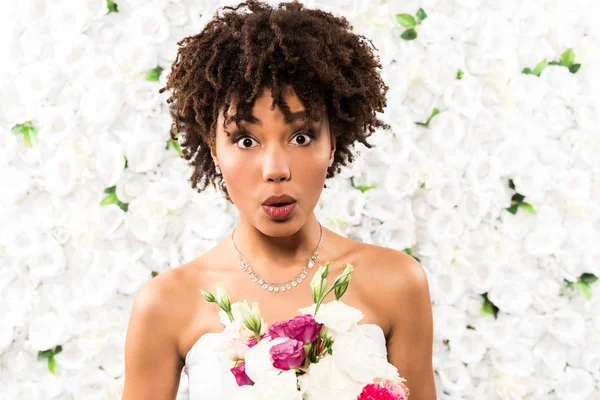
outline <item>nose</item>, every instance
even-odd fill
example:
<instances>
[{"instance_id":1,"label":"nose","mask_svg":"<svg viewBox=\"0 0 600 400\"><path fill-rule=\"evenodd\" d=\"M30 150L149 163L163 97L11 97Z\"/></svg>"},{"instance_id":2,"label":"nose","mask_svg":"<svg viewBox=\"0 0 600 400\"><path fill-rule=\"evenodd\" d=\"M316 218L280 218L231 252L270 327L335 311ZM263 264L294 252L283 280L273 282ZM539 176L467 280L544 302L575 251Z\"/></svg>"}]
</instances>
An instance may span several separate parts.
<instances>
[{"instance_id":1,"label":"nose","mask_svg":"<svg viewBox=\"0 0 600 400\"><path fill-rule=\"evenodd\" d=\"M289 162L285 153L280 147L271 147L271 149L265 152L262 171L263 179L268 182L282 182L290 179L291 175Z\"/></svg>"}]
</instances>

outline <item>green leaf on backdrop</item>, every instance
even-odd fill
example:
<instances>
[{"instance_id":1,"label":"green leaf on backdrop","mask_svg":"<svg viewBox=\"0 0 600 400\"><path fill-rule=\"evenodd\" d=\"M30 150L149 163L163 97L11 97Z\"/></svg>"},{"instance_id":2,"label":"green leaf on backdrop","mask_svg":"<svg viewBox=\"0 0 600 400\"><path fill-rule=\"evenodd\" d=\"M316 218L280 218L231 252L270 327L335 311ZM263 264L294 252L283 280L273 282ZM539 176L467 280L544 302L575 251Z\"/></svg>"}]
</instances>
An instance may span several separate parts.
<instances>
[{"instance_id":1,"label":"green leaf on backdrop","mask_svg":"<svg viewBox=\"0 0 600 400\"><path fill-rule=\"evenodd\" d=\"M461 80L464 74L464 73L461 69L458 69L456 77L456 79Z\"/></svg>"},{"instance_id":2,"label":"green leaf on backdrop","mask_svg":"<svg viewBox=\"0 0 600 400\"><path fill-rule=\"evenodd\" d=\"M406 30L401 34L401 38L405 40L413 40L417 37L417 33L415 29L413 28L411 28Z\"/></svg>"},{"instance_id":3,"label":"green leaf on backdrop","mask_svg":"<svg viewBox=\"0 0 600 400\"><path fill-rule=\"evenodd\" d=\"M541 62L537 64L533 71L533 74L537 76L541 76L540 75L543 70L547 65L547 58L544 58Z\"/></svg>"},{"instance_id":4,"label":"green leaf on backdrop","mask_svg":"<svg viewBox=\"0 0 600 400\"><path fill-rule=\"evenodd\" d=\"M105 189L104 192L107 196L103 198L99 204L102 206L110 205L111 204L115 204L120 207L124 212L128 211L128 203L124 203L120 201L117 197L116 192L116 186L112 186L110 187Z\"/></svg>"},{"instance_id":5,"label":"green leaf on backdrop","mask_svg":"<svg viewBox=\"0 0 600 400\"><path fill-rule=\"evenodd\" d=\"M432 112L425 123L418 122L414 122L418 125L428 127L429 124L433 117L438 114L440 112L438 108L434 108L432 111Z\"/></svg>"},{"instance_id":6,"label":"green leaf on backdrop","mask_svg":"<svg viewBox=\"0 0 600 400\"><path fill-rule=\"evenodd\" d=\"M598 277L591 273L583 273L580 278L581 281L584 282L589 285L590 284L591 284L598 280Z\"/></svg>"},{"instance_id":7,"label":"green leaf on backdrop","mask_svg":"<svg viewBox=\"0 0 600 400\"><path fill-rule=\"evenodd\" d=\"M570 48L567 50L561 55L560 64L564 66L569 67L573 65L575 56L574 57L574 52L572 48Z\"/></svg>"},{"instance_id":8,"label":"green leaf on backdrop","mask_svg":"<svg viewBox=\"0 0 600 400\"><path fill-rule=\"evenodd\" d=\"M420 23L425 19L427 18L427 14L425 12L422 8L419 8L419 9L416 14L416 15L418 22L419 23Z\"/></svg>"},{"instance_id":9,"label":"green leaf on backdrop","mask_svg":"<svg viewBox=\"0 0 600 400\"><path fill-rule=\"evenodd\" d=\"M24 144L28 147L32 147L36 144L38 140L37 135L37 131L35 127L31 121L26 121L25 123L19 124L14 125L11 130L14 134L18 134L23 135Z\"/></svg>"},{"instance_id":10,"label":"green leaf on backdrop","mask_svg":"<svg viewBox=\"0 0 600 400\"><path fill-rule=\"evenodd\" d=\"M406 28L410 28L414 27L417 23L417 22L413 16L409 14L403 13L401 14L396 14L396 19L402 26Z\"/></svg>"},{"instance_id":11,"label":"green leaf on backdrop","mask_svg":"<svg viewBox=\"0 0 600 400\"><path fill-rule=\"evenodd\" d=\"M110 13L114 12L118 12L118 5L112 0L107 0L107 4L108 12Z\"/></svg>"},{"instance_id":12,"label":"green leaf on backdrop","mask_svg":"<svg viewBox=\"0 0 600 400\"><path fill-rule=\"evenodd\" d=\"M158 81L163 70L164 70L162 67L158 66L157 67L150 69L146 72L145 79L149 81Z\"/></svg>"}]
</instances>

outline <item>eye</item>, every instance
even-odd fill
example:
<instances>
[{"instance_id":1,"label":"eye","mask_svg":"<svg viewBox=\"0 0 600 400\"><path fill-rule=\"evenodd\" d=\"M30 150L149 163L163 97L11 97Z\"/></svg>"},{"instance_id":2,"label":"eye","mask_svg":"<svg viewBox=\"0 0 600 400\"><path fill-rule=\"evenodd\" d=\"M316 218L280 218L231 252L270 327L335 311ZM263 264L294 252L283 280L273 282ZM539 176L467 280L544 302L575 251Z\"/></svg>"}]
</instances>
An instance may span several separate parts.
<instances>
[{"instance_id":1,"label":"eye","mask_svg":"<svg viewBox=\"0 0 600 400\"><path fill-rule=\"evenodd\" d=\"M312 143L315 137L314 133L310 130L308 131L300 132L296 134L292 140L296 139L297 138L307 137L311 139L310 140L308 144ZM306 145L306 139L303 139L299 142L295 142L298 144L302 146Z\"/></svg>"},{"instance_id":2,"label":"eye","mask_svg":"<svg viewBox=\"0 0 600 400\"><path fill-rule=\"evenodd\" d=\"M315 134L311 130L299 132L291 139L296 140L296 144L300 146L306 146L310 144L315 138ZM232 141L238 146L237 147L244 149L248 149L252 148L252 142L256 140L247 135L242 135ZM305 137L310 138L310 142L306 143L307 139ZM298 138L302 138L299 140L298 142ZM239 142L242 145L238 145Z\"/></svg>"},{"instance_id":3,"label":"eye","mask_svg":"<svg viewBox=\"0 0 600 400\"><path fill-rule=\"evenodd\" d=\"M239 138L235 140L235 143L236 145L241 142L243 146L237 146L244 149L248 149L251 148L252 141L256 139L251 138L248 136L240 136Z\"/></svg>"}]
</instances>

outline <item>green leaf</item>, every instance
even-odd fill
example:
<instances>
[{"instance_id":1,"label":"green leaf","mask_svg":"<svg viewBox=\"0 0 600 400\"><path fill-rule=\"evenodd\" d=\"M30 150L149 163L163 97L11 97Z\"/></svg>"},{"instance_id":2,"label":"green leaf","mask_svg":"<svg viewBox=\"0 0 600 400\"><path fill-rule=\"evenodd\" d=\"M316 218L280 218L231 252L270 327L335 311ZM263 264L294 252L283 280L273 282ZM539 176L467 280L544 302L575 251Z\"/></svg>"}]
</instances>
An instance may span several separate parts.
<instances>
[{"instance_id":1,"label":"green leaf","mask_svg":"<svg viewBox=\"0 0 600 400\"><path fill-rule=\"evenodd\" d=\"M509 207L505 209L514 215L517 211L519 206L517 205L519 204L515 204Z\"/></svg>"},{"instance_id":2,"label":"green leaf","mask_svg":"<svg viewBox=\"0 0 600 400\"><path fill-rule=\"evenodd\" d=\"M574 58L575 58L573 49L571 47L567 50L561 55L560 64L567 67L571 67L572 64L573 66Z\"/></svg>"},{"instance_id":3,"label":"green leaf","mask_svg":"<svg viewBox=\"0 0 600 400\"><path fill-rule=\"evenodd\" d=\"M403 26L407 28L411 28L415 26L417 22L413 16L409 14L404 13L402 14L396 14L396 20Z\"/></svg>"},{"instance_id":4,"label":"green leaf","mask_svg":"<svg viewBox=\"0 0 600 400\"><path fill-rule=\"evenodd\" d=\"M582 64L574 64L569 67L570 72L574 74L575 73L580 69L581 65Z\"/></svg>"},{"instance_id":5,"label":"green leaf","mask_svg":"<svg viewBox=\"0 0 600 400\"><path fill-rule=\"evenodd\" d=\"M533 71L529 68L524 68L522 72L524 74L533 74Z\"/></svg>"},{"instance_id":6,"label":"green leaf","mask_svg":"<svg viewBox=\"0 0 600 400\"><path fill-rule=\"evenodd\" d=\"M127 157L123 156L123 157L125 160L125 167L123 168L127 168L128 167L127 162Z\"/></svg>"},{"instance_id":7,"label":"green leaf","mask_svg":"<svg viewBox=\"0 0 600 400\"><path fill-rule=\"evenodd\" d=\"M464 74L464 73L460 68L457 72L456 79L461 80Z\"/></svg>"},{"instance_id":8,"label":"green leaf","mask_svg":"<svg viewBox=\"0 0 600 400\"><path fill-rule=\"evenodd\" d=\"M107 0L107 5L108 11L109 13L114 12L118 12L118 5L112 0Z\"/></svg>"},{"instance_id":9,"label":"green leaf","mask_svg":"<svg viewBox=\"0 0 600 400\"><path fill-rule=\"evenodd\" d=\"M149 81L158 81L163 70L164 70L162 67L158 66L156 68L150 69L146 72L145 79Z\"/></svg>"},{"instance_id":10,"label":"green leaf","mask_svg":"<svg viewBox=\"0 0 600 400\"><path fill-rule=\"evenodd\" d=\"M523 201L525 197L522 195L518 193L515 193L511 198L512 201L518 203L522 202ZM513 188L514 190L514 187Z\"/></svg>"},{"instance_id":11,"label":"green leaf","mask_svg":"<svg viewBox=\"0 0 600 400\"><path fill-rule=\"evenodd\" d=\"M53 354L48 359L48 368L51 373L56 375L56 362Z\"/></svg>"},{"instance_id":12,"label":"green leaf","mask_svg":"<svg viewBox=\"0 0 600 400\"><path fill-rule=\"evenodd\" d=\"M531 204L524 202L523 202L519 204L519 206L527 211L532 214L536 214L536 212L534 208Z\"/></svg>"},{"instance_id":13,"label":"green leaf","mask_svg":"<svg viewBox=\"0 0 600 400\"><path fill-rule=\"evenodd\" d=\"M403 250L403 252L409 255L412 255L412 252L410 248L407 248Z\"/></svg>"},{"instance_id":14,"label":"green leaf","mask_svg":"<svg viewBox=\"0 0 600 400\"><path fill-rule=\"evenodd\" d=\"M414 40L417 36L417 32L412 28L406 30L401 34L401 38L405 39L406 40Z\"/></svg>"},{"instance_id":15,"label":"green leaf","mask_svg":"<svg viewBox=\"0 0 600 400\"><path fill-rule=\"evenodd\" d=\"M111 194L102 199L100 203L101 206L104 206L112 204L117 204L118 202L118 200L116 194L112 193L114 194Z\"/></svg>"},{"instance_id":16,"label":"green leaf","mask_svg":"<svg viewBox=\"0 0 600 400\"><path fill-rule=\"evenodd\" d=\"M152 271L151 274L152 278L156 277L157 275L158 277L158 272L156 271Z\"/></svg>"},{"instance_id":17,"label":"green leaf","mask_svg":"<svg viewBox=\"0 0 600 400\"><path fill-rule=\"evenodd\" d=\"M539 63L538 63L533 71L533 74L537 76L541 76L540 75L543 70L547 65L547 58L545 58Z\"/></svg>"},{"instance_id":18,"label":"green leaf","mask_svg":"<svg viewBox=\"0 0 600 400\"><path fill-rule=\"evenodd\" d=\"M509 179L508 186L509 184L509 188L514 189L516 188L513 180L511 179Z\"/></svg>"},{"instance_id":19,"label":"green leaf","mask_svg":"<svg viewBox=\"0 0 600 400\"><path fill-rule=\"evenodd\" d=\"M432 118L440 112L438 108L434 108L426 123L427 127Z\"/></svg>"},{"instance_id":20,"label":"green leaf","mask_svg":"<svg viewBox=\"0 0 600 400\"><path fill-rule=\"evenodd\" d=\"M354 187L359 190L363 193L371 189L376 188L376 186L359 185L359 186Z\"/></svg>"},{"instance_id":21,"label":"green leaf","mask_svg":"<svg viewBox=\"0 0 600 400\"><path fill-rule=\"evenodd\" d=\"M547 64L552 65L561 65L561 63L557 61L551 61Z\"/></svg>"},{"instance_id":22,"label":"green leaf","mask_svg":"<svg viewBox=\"0 0 600 400\"><path fill-rule=\"evenodd\" d=\"M425 19L427 18L427 13L426 15L425 11L421 8L420 7L416 14L419 24L420 23Z\"/></svg>"},{"instance_id":23,"label":"green leaf","mask_svg":"<svg viewBox=\"0 0 600 400\"><path fill-rule=\"evenodd\" d=\"M37 358L38 361L41 360L48 358L49 358L52 353L52 352L51 348L50 350L40 351L38 351Z\"/></svg>"},{"instance_id":24,"label":"green leaf","mask_svg":"<svg viewBox=\"0 0 600 400\"><path fill-rule=\"evenodd\" d=\"M499 311L499 308L494 305L487 297L487 293L486 293L482 295L484 301L481 308L481 315L484 316L489 315L493 315L495 319L496 318Z\"/></svg>"},{"instance_id":25,"label":"green leaf","mask_svg":"<svg viewBox=\"0 0 600 400\"><path fill-rule=\"evenodd\" d=\"M37 131L31 121L27 121L22 124L17 124L12 127L11 131L16 134L20 134L23 135L24 142L27 147L33 147L37 141Z\"/></svg>"},{"instance_id":26,"label":"green leaf","mask_svg":"<svg viewBox=\"0 0 600 400\"><path fill-rule=\"evenodd\" d=\"M173 147L178 153L180 155L182 154L181 147L178 141L172 139L168 139L167 142L165 149L170 149L168 148L172 145Z\"/></svg>"},{"instance_id":27,"label":"green leaf","mask_svg":"<svg viewBox=\"0 0 600 400\"><path fill-rule=\"evenodd\" d=\"M599 279L593 274L591 273L585 273L581 275L580 280L588 285L593 283Z\"/></svg>"},{"instance_id":28,"label":"green leaf","mask_svg":"<svg viewBox=\"0 0 600 400\"><path fill-rule=\"evenodd\" d=\"M567 288L571 288L575 286L575 282L572 282L566 279L564 279L564 286Z\"/></svg>"},{"instance_id":29,"label":"green leaf","mask_svg":"<svg viewBox=\"0 0 600 400\"><path fill-rule=\"evenodd\" d=\"M116 191L116 185L109 187L104 190L104 193L109 194L115 193Z\"/></svg>"},{"instance_id":30,"label":"green leaf","mask_svg":"<svg viewBox=\"0 0 600 400\"><path fill-rule=\"evenodd\" d=\"M590 300L592 296L592 292L591 289L587 283L581 281L576 284L578 291L586 300Z\"/></svg>"}]
</instances>

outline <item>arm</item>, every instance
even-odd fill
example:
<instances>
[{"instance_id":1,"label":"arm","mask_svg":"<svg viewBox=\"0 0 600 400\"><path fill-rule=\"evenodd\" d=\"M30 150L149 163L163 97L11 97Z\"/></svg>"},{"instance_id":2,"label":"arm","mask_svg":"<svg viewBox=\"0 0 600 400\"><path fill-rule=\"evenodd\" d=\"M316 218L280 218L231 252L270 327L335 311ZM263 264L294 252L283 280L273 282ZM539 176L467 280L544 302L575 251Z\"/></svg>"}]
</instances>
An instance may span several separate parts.
<instances>
[{"instance_id":1,"label":"arm","mask_svg":"<svg viewBox=\"0 0 600 400\"><path fill-rule=\"evenodd\" d=\"M388 343L388 361L396 366L401 376L408 380L404 383L409 387L409 400L436 400L436 393L432 361L433 343L433 327L432 308L427 277L421 265L412 257L403 253L396 253L396 257L390 258L395 261L389 266L393 271L388 270L388 274L394 278L390 280L387 302L391 323L391 331Z\"/></svg>"},{"instance_id":2,"label":"arm","mask_svg":"<svg viewBox=\"0 0 600 400\"><path fill-rule=\"evenodd\" d=\"M169 295L166 283L167 276L159 276L144 284L136 295L131 313L126 337L125 350L125 380L122 400L146 399L151 400L175 399L179 385L181 373L183 366L178 350L172 315L173 304L167 299L173 299L173 295Z\"/></svg>"}]
</instances>

